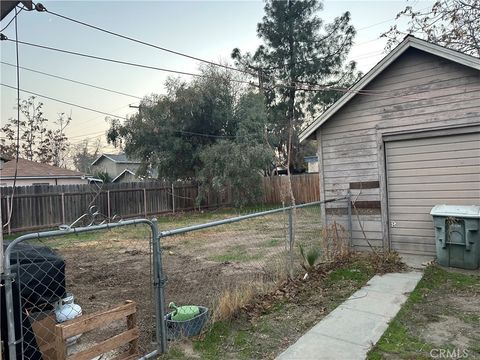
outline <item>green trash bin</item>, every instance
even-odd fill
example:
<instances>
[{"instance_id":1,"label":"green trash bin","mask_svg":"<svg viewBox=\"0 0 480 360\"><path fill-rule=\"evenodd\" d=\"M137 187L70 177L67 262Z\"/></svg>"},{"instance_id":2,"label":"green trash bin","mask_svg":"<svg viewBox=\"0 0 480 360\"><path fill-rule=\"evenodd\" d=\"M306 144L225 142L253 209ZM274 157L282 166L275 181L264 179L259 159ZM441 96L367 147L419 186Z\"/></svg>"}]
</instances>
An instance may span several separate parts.
<instances>
[{"instance_id":1,"label":"green trash bin","mask_svg":"<svg viewBox=\"0 0 480 360\"><path fill-rule=\"evenodd\" d=\"M430 213L433 217L435 232L436 253L438 263L443 266L467 269L477 269L480 264L480 206L437 205L432 208Z\"/></svg>"}]
</instances>

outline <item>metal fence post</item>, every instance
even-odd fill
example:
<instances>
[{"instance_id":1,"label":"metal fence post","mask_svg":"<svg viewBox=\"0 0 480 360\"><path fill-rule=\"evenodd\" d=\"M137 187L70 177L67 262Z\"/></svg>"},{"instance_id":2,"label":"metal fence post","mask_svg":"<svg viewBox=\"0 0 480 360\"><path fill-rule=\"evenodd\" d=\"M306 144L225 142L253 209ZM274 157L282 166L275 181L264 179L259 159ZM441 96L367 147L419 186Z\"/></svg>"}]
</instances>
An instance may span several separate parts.
<instances>
[{"instance_id":1,"label":"metal fence post","mask_svg":"<svg viewBox=\"0 0 480 360\"><path fill-rule=\"evenodd\" d=\"M172 211L174 215L175 213L175 193L174 184L172 181L171 187L172 203Z\"/></svg>"},{"instance_id":2,"label":"metal fence post","mask_svg":"<svg viewBox=\"0 0 480 360\"><path fill-rule=\"evenodd\" d=\"M289 268L288 271L290 279L294 278L293 277L293 247L294 239L293 218L293 208L289 206L288 213L288 254L289 258L288 265Z\"/></svg>"},{"instance_id":3,"label":"metal fence post","mask_svg":"<svg viewBox=\"0 0 480 360\"><path fill-rule=\"evenodd\" d=\"M107 190L107 214L109 221L111 218L111 209L110 194L110 190Z\"/></svg>"},{"instance_id":4,"label":"metal fence post","mask_svg":"<svg viewBox=\"0 0 480 360\"><path fill-rule=\"evenodd\" d=\"M146 219L148 215L147 214L147 192L145 187L144 186L143 193L144 210L144 215Z\"/></svg>"},{"instance_id":5,"label":"metal fence post","mask_svg":"<svg viewBox=\"0 0 480 360\"><path fill-rule=\"evenodd\" d=\"M347 192L347 199L348 205L347 203L348 213L348 222L349 242L349 246L351 247L353 244L353 238L352 231L353 233L352 220L352 207L351 196L351 192L349 189Z\"/></svg>"},{"instance_id":6,"label":"metal fence post","mask_svg":"<svg viewBox=\"0 0 480 360\"><path fill-rule=\"evenodd\" d=\"M16 351L16 345L15 320L13 312L14 307L13 304L13 276L10 271L10 257L5 255L4 262L4 269L3 274L5 290L6 312L7 324L8 344L7 344L9 351L9 360L17 360Z\"/></svg>"},{"instance_id":7,"label":"metal fence post","mask_svg":"<svg viewBox=\"0 0 480 360\"><path fill-rule=\"evenodd\" d=\"M65 213L65 195L62 191L61 196L61 201L62 217L62 224L66 224Z\"/></svg>"},{"instance_id":8,"label":"metal fence post","mask_svg":"<svg viewBox=\"0 0 480 360\"><path fill-rule=\"evenodd\" d=\"M6 199L7 217L7 229L9 236L11 233L11 220L12 216L11 211L13 211L13 205L14 204L10 205L10 196L7 195ZM13 199L12 197L12 201L13 203Z\"/></svg>"},{"instance_id":9,"label":"metal fence post","mask_svg":"<svg viewBox=\"0 0 480 360\"><path fill-rule=\"evenodd\" d=\"M155 290L155 301L156 323L156 335L157 347L160 354L167 352L167 338L165 318L165 302L164 289L166 281L163 270L161 248L161 236L159 235L157 219L152 219L152 236L153 242L154 264L154 277L153 282Z\"/></svg>"}]
</instances>

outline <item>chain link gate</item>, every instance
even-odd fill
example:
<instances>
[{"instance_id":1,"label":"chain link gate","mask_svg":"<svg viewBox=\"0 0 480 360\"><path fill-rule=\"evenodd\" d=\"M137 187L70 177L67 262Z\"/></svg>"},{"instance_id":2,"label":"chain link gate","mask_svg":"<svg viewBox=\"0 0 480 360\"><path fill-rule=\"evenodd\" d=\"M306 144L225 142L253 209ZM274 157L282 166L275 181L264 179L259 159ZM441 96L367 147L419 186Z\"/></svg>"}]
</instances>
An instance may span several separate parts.
<instances>
[{"instance_id":1,"label":"chain link gate","mask_svg":"<svg viewBox=\"0 0 480 360\"><path fill-rule=\"evenodd\" d=\"M164 279L161 273L161 261L156 220L136 219L96 225L90 224L82 227L64 226L59 230L27 234L5 243L2 295L2 333L8 333L8 339L2 335L5 359L53 360L67 357L91 358L106 353L106 358L113 358L123 354L138 357L150 358L165 351L166 343L161 334L165 333L163 305L163 289Z\"/></svg>"}]
</instances>

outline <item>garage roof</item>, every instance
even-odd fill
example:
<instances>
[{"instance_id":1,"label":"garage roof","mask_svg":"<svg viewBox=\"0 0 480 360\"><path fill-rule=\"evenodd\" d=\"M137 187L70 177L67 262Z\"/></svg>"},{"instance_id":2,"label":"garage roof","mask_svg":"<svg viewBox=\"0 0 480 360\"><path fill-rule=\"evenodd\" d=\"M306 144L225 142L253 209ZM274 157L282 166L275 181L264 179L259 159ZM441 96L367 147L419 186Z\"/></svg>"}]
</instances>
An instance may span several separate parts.
<instances>
[{"instance_id":1,"label":"garage roof","mask_svg":"<svg viewBox=\"0 0 480 360\"><path fill-rule=\"evenodd\" d=\"M438 56L475 69L480 71L480 59L474 57L451 49L419 39L409 35L394 49L347 91L343 96L321 115L300 134L300 141L302 142L310 138L312 134L339 110L361 90L365 87L393 62L409 48L413 48Z\"/></svg>"}]
</instances>

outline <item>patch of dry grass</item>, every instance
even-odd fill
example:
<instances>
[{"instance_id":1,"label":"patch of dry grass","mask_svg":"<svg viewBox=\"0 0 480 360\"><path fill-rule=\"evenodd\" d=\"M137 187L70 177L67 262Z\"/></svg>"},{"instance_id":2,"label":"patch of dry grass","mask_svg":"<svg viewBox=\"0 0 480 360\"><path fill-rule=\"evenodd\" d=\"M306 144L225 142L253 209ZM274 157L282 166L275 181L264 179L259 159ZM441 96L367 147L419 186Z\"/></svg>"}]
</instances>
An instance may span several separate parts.
<instances>
[{"instance_id":1,"label":"patch of dry grass","mask_svg":"<svg viewBox=\"0 0 480 360\"><path fill-rule=\"evenodd\" d=\"M244 307L253 299L257 292L257 290L251 286L244 286L231 289L227 289L223 291L219 298L218 303L214 312L214 315L213 322L225 320L232 318L238 311Z\"/></svg>"}]
</instances>

